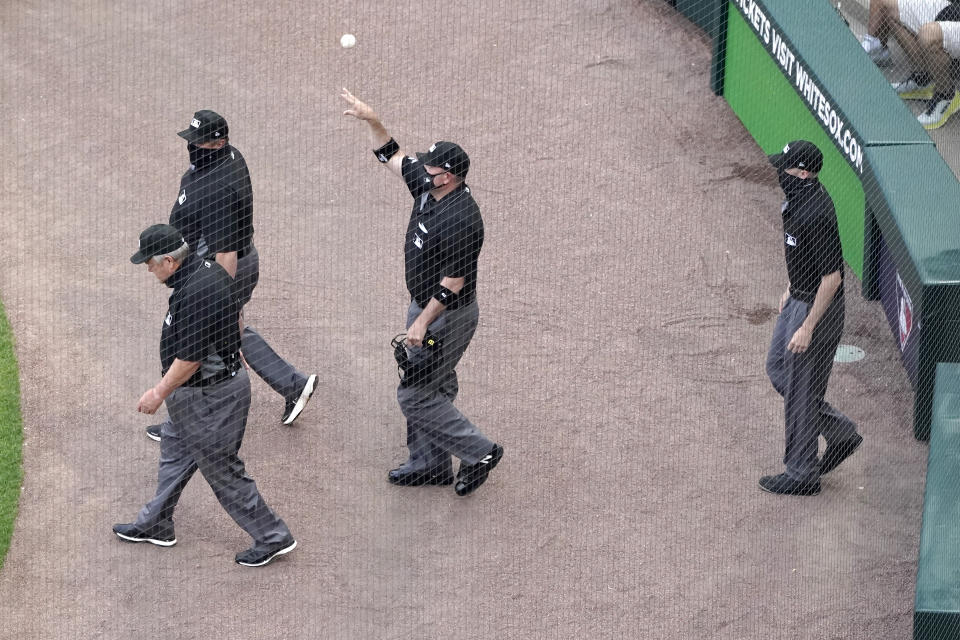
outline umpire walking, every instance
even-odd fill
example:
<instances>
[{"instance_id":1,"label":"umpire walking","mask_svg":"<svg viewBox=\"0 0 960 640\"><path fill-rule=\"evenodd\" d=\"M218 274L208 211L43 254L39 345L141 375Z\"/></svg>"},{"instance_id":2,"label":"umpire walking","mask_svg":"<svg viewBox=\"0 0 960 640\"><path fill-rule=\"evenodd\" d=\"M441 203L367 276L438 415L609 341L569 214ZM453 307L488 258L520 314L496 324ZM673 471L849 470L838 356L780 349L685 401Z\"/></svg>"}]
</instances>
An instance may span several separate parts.
<instances>
[{"instance_id":1,"label":"umpire walking","mask_svg":"<svg viewBox=\"0 0 960 640\"><path fill-rule=\"evenodd\" d=\"M195 113L188 128L178 134L187 141L190 165L182 177L177 198L172 208L169 223L180 231L191 248L200 257L213 256L235 280L241 310L250 300L259 278L259 256L254 242L252 183L246 163L239 150L229 144L229 130L226 120L214 111L202 110ZM285 407L281 419L282 424L290 425L304 409L315 389L317 375L306 376L278 355L254 328L244 325L242 332L242 357L257 374L285 399ZM147 432L152 439L159 440L164 427L168 422L148 427Z\"/></svg>"},{"instance_id":2,"label":"umpire walking","mask_svg":"<svg viewBox=\"0 0 960 640\"><path fill-rule=\"evenodd\" d=\"M772 384L784 399L785 419L785 473L761 477L760 489L776 494L815 495L821 491L820 476L832 471L863 443L854 423L823 399L844 324L843 258L834 204L829 194L817 178L823 164L822 152L811 141L797 140L786 145L783 152L769 157L786 197L782 210L785 255L789 284L780 301L780 311L767 357L766 370ZM821 460L817 459L818 439L821 434L828 444Z\"/></svg>"},{"instance_id":3,"label":"umpire walking","mask_svg":"<svg viewBox=\"0 0 960 640\"><path fill-rule=\"evenodd\" d=\"M165 400L171 421L162 439L156 496L141 509L134 523L114 525L113 530L122 540L168 546L176 544L173 513L182 491L198 468L225 510L253 539L253 547L236 555L236 563L247 566L260 566L294 549L296 543L285 523L267 506L238 456L250 407L250 381L240 361L239 307L234 294L234 282L219 264L195 256L179 232L171 225L154 225L141 232L139 249L130 259L135 264L146 263L149 271L173 290L161 330L160 349L162 380L139 398L138 411L152 415Z\"/></svg>"},{"instance_id":4,"label":"umpire walking","mask_svg":"<svg viewBox=\"0 0 960 640\"><path fill-rule=\"evenodd\" d=\"M406 346L412 360L429 360L429 369L422 375L405 375L398 389L398 402L407 421L408 461L388 473L388 481L400 486L445 485L454 483L451 454L461 460L455 486L456 495L465 496L480 486L503 456L503 447L486 438L453 404L459 390L455 369L478 325L479 311L476 296L477 264L484 237L482 217L465 179L469 169L469 156L454 142L437 142L425 153L406 157L370 107L344 89L340 97L350 106L343 114L368 122L376 158L404 180L414 202L405 238L405 280L411 299L406 316ZM436 348L440 353L427 353L423 342L428 332Z\"/></svg>"}]
</instances>

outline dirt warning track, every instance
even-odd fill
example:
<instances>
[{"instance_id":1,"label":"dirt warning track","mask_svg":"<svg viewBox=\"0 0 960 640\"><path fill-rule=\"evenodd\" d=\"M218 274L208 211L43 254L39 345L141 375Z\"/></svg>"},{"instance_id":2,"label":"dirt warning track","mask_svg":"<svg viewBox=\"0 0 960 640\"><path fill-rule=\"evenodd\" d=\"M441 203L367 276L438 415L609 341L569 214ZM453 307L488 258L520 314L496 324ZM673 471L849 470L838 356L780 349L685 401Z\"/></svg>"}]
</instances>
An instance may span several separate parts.
<instances>
[{"instance_id":1,"label":"dirt warning track","mask_svg":"<svg viewBox=\"0 0 960 640\"><path fill-rule=\"evenodd\" d=\"M849 273L846 342L866 350L866 360L835 367L828 398L860 424L865 447L826 480L817 499L776 498L756 489L759 475L780 470L783 408L762 369L785 274L779 242L779 191L763 155L722 100L708 91L708 39L658 0L518 3L487 0L417 9L378 2L196 2L75 2L9 3L0 9L0 136L0 290L16 334L23 383L25 483L16 533L0 578L2 635L19 638L440 638L883 638L909 635L926 449L910 436L911 393L879 308L862 300ZM119 543L110 524L130 519L154 489L158 448L144 436L135 401L157 375L157 340L167 291L127 261L144 226L166 220L187 156L177 133L199 107L222 112L252 171L261 281L247 312L251 323L298 366L320 373L319 391L293 429L279 426L280 401L258 380L242 455L267 500L287 521L300 543L295 552L260 571L236 566L232 555L249 543L198 477L188 486L176 514L178 544L170 550ZM403 328L402 236L410 206L403 185L375 163L363 128L342 117L338 93L345 85L373 106L404 149L423 149L438 139L456 139L471 155L470 185L485 217L486 235L479 276L480 330L460 366L460 407L507 450L502 463L476 495L458 500L449 487L406 489L387 485L385 471L406 456L389 339ZM345 50L338 39L349 31L359 43Z\"/></svg>"}]
</instances>

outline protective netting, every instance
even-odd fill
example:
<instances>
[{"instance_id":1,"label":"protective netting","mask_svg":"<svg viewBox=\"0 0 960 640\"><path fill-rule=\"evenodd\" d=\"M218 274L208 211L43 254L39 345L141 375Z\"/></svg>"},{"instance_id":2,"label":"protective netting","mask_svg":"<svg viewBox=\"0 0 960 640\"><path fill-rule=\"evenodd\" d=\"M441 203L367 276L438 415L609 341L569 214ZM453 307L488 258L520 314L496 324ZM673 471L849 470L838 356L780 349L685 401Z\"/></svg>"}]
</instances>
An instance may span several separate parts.
<instances>
[{"instance_id":1,"label":"protective netting","mask_svg":"<svg viewBox=\"0 0 960 640\"><path fill-rule=\"evenodd\" d=\"M953 25L949 2L745 0L556 0L528 4L497 0L421 5L375 2L74 2L1 6L0 292L16 343L23 424L23 489L0 581L3 638L203 637L286 638L849 638L952 637L957 547L954 464L960 268L957 202ZM16 511L17 458L0 456L13 473L0 478L0 537Z\"/></svg>"}]
</instances>

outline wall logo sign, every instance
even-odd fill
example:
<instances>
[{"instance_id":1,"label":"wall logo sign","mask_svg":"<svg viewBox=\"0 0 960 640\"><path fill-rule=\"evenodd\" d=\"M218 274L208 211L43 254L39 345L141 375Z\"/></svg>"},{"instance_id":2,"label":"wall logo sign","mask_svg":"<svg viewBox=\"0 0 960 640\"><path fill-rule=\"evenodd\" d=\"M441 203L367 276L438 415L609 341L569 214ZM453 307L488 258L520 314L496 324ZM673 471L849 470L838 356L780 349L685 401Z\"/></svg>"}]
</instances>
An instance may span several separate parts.
<instances>
[{"instance_id":1,"label":"wall logo sign","mask_svg":"<svg viewBox=\"0 0 960 640\"><path fill-rule=\"evenodd\" d=\"M804 99L808 108L852 167L861 175L863 174L864 152L856 133L847 125L844 115L832 104L829 96L820 87L815 77L803 65L780 30L779 26L771 20L765 6L758 0L734 0L735 4L771 57L779 66L782 73L793 86L799 96Z\"/></svg>"},{"instance_id":2,"label":"wall logo sign","mask_svg":"<svg viewBox=\"0 0 960 640\"><path fill-rule=\"evenodd\" d=\"M897 287L897 301L899 321L899 343L902 352L904 350L915 325L913 305L909 294L904 285L898 272L896 277Z\"/></svg>"}]
</instances>

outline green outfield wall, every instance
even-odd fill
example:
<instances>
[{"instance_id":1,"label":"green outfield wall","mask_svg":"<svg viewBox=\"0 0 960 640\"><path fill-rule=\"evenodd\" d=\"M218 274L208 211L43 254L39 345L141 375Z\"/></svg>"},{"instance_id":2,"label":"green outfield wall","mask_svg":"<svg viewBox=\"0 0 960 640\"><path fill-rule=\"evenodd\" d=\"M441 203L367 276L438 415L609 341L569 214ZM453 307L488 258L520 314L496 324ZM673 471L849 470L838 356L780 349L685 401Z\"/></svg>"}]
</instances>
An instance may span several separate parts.
<instances>
[{"instance_id":1,"label":"green outfield wall","mask_svg":"<svg viewBox=\"0 0 960 640\"><path fill-rule=\"evenodd\" d=\"M800 2L792 0L729 0L726 13L725 54L721 90L728 103L766 153L776 152L789 140L804 138L815 142L824 152L824 167L820 178L835 200L845 260L861 280L864 272L867 198L862 184L870 172L866 151L870 146L933 145L928 135L892 91L884 77L859 50L859 45L827 0Z\"/></svg>"},{"instance_id":2,"label":"green outfield wall","mask_svg":"<svg viewBox=\"0 0 960 640\"><path fill-rule=\"evenodd\" d=\"M923 511L923 522L919 547L918 570L914 614L914 639L919 640L944 640L960 638L960 610L956 607L960 599L960 563L957 556L960 545L960 502L955 494L960 483L960 364L941 364L938 368Z\"/></svg>"},{"instance_id":3,"label":"green outfield wall","mask_svg":"<svg viewBox=\"0 0 960 640\"><path fill-rule=\"evenodd\" d=\"M727 0L671 0L671 4L679 11L709 34L715 40L723 26L723 15Z\"/></svg>"},{"instance_id":4,"label":"green outfield wall","mask_svg":"<svg viewBox=\"0 0 960 640\"><path fill-rule=\"evenodd\" d=\"M739 13L732 10L728 14L727 42L724 83L724 97L766 154L778 153L786 143L795 139L806 139L816 143L824 153L824 167L821 173L821 181L833 197L837 212L844 257L854 272L863 277L865 198L858 169L863 163L863 150L858 143L854 150L855 162L852 166L832 142L831 137L782 73L778 64Z\"/></svg>"},{"instance_id":5,"label":"green outfield wall","mask_svg":"<svg viewBox=\"0 0 960 640\"><path fill-rule=\"evenodd\" d=\"M960 363L960 209L960 184L933 145L911 145L907 146L871 146L866 149L871 170L864 178L865 190L868 194L866 254L868 268L864 276L864 290L877 293L914 389L914 434L919 439L928 439L938 363Z\"/></svg>"}]
</instances>

